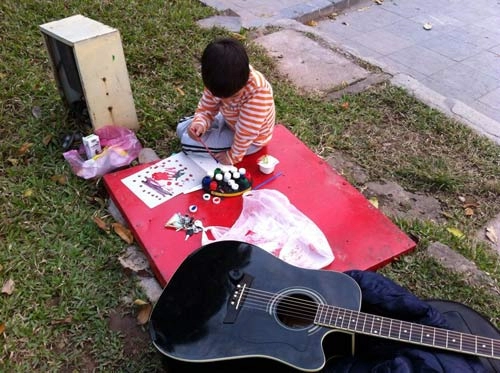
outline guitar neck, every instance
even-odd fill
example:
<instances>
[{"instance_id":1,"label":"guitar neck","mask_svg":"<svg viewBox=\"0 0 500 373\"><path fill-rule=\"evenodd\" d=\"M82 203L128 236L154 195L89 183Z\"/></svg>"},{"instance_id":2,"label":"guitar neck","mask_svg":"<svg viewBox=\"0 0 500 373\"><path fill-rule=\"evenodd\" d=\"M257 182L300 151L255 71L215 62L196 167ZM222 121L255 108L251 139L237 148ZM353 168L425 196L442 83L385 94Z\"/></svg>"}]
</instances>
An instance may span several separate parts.
<instances>
[{"instance_id":1,"label":"guitar neck","mask_svg":"<svg viewBox=\"0 0 500 373\"><path fill-rule=\"evenodd\" d=\"M314 321L317 325L388 339L430 347L490 358L500 359L500 340L493 339L425 325L398 320L327 305L319 305Z\"/></svg>"}]
</instances>

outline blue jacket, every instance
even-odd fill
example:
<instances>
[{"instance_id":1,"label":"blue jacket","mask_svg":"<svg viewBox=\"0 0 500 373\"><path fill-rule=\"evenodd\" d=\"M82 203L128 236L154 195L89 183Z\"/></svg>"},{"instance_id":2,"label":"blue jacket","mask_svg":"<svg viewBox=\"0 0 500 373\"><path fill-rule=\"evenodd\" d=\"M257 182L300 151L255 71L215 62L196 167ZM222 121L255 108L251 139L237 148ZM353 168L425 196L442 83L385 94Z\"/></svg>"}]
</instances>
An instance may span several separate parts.
<instances>
[{"instance_id":1,"label":"blue jacket","mask_svg":"<svg viewBox=\"0 0 500 373\"><path fill-rule=\"evenodd\" d=\"M421 348L417 346L380 338L361 335L356 335L356 350L354 356L351 356L329 361L324 370L325 373L363 373L372 372L383 373L443 372L458 373L486 372L479 360L472 356L452 353L442 350ZM354 270L345 272L359 284L362 292L362 311L391 318L438 327L449 328L445 318L436 310L391 280L375 272Z\"/></svg>"}]
</instances>

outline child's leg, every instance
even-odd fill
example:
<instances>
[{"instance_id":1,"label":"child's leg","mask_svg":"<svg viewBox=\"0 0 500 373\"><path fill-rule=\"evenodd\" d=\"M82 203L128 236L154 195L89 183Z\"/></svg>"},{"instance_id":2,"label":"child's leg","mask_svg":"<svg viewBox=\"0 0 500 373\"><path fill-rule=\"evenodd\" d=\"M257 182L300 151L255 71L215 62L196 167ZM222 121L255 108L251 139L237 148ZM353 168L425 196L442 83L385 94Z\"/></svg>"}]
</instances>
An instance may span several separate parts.
<instances>
[{"instance_id":1,"label":"child's leg","mask_svg":"<svg viewBox=\"0 0 500 373\"><path fill-rule=\"evenodd\" d=\"M211 126L201 138L210 150L214 153L229 150L233 142L234 134L233 130L227 126L222 115L218 114L215 118ZM186 118L177 125L177 135L181 141L182 148L185 152L189 152L207 154L206 148L201 142L193 140L188 134L187 130L192 121L193 117L192 116ZM246 153L247 154L253 154L262 148L251 144Z\"/></svg>"},{"instance_id":2,"label":"child's leg","mask_svg":"<svg viewBox=\"0 0 500 373\"><path fill-rule=\"evenodd\" d=\"M224 119L220 113L215 118L211 126L201 138L201 139L213 153L229 150L231 146L234 137L234 133L225 123ZM187 152L202 153L207 153L205 146L201 142L193 140L188 134L187 130L192 121L192 117L180 122L177 127L177 136L180 138L183 151Z\"/></svg>"}]
</instances>

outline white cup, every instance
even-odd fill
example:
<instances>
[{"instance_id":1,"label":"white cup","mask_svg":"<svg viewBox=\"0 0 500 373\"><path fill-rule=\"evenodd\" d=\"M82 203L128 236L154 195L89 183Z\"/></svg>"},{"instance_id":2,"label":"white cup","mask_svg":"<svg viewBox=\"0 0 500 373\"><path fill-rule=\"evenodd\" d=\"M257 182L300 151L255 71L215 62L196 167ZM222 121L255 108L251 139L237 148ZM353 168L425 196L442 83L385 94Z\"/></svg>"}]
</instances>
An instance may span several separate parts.
<instances>
[{"instance_id":1,"label":"white cup","mask_svg":"<svg viewBox=\"0 0 500 373\"><path fill-rule=\"evenodd\" d=\"M266 174L270 174L274 172L275 168L275 167L279 162L277 159L272 156L268 155L265 155L260 158L259 157L258 163L259 169L262 173Z\"/></svg>"}]
</instances>

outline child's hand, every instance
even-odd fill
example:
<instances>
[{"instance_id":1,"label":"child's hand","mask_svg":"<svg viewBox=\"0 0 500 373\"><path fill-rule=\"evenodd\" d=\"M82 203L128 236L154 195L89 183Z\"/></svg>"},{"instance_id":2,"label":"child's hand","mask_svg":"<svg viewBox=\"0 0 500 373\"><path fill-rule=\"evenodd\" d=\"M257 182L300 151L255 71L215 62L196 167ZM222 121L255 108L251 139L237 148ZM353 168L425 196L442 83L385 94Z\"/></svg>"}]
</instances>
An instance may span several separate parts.
<instances>
[{"instance_id":1,"label":"child's hand","mask_svg":"<svg viewBox=\"0 0 500 373\"><path fill-rule=\"evenodd\" d=\"M188 129L188 135L194 140L199 141L199 137L201 137L205 132L204 128L201 124L197 123L191 123Z\"/></svg>"},{"instance_id":2,"label":"child's hand","mask_svg":"<svg viewBox=\"0 0 500 373\"><path fill-rule=\"evenodd\" d=\"M217 152L219 153L215 153L214 156L221 164L226 165L232 165L232 162L227 153L228 152Z\"/></svg>"}]
</instances>

